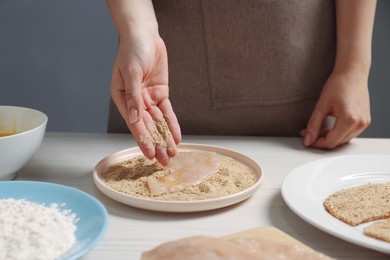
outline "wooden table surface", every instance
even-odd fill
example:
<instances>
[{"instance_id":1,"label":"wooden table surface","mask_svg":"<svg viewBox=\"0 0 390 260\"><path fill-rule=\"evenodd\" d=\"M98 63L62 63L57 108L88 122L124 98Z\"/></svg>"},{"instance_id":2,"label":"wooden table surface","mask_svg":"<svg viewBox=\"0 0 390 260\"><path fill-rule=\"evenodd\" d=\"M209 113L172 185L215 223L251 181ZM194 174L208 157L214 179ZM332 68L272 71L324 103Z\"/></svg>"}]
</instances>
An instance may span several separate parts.
<instances>
[{"instance_id":1,"label":"wooden table surface","mask_svg":"<svg viewBox=\"0 0 390 260\"><path fill-rule=\"evenodd\" d=\"M281 187L284 177L295 168L310 161L333 156L351 154L390 154L390 139L376 139L360 138L354 139L351 143L333 151L310 149L303 147L300 138L261 137L194 136L183 136L183 142L213 145L235 150L250 157L259 163L264 169L265 177L259 189L253 196L241 203L221 209L194 213L163 213L137 209L112 200L99 191L93 182L92 171L96 164L103 158L115 152L136 146L132 136L127 134L67 133L48 132L39 151L34 157L18 174L16 180L29 180L51 182L78 188L94 196L104 204L109 214L109 227L102 241L81 259L87 260L110 259L139 259L141 253L164 242L194 235L223 236L249 229L264 226L273 226L305 244L325 254L338 259L389 259L390 256L350 243L328 234L307 223L290 210L281 196Z\"/></svg>"}]
</instances>

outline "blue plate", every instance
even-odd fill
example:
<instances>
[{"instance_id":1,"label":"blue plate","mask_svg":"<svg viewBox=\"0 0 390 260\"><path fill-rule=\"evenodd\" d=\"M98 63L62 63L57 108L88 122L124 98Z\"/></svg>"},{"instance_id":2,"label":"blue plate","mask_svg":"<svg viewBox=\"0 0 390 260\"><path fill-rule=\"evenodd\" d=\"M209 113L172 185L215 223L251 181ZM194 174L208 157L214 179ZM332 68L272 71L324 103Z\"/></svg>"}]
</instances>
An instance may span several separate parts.
<instances>
[{"instance_id":1,"label":"blue plate","mask_svg":"<svg viewBox=\"0 0 390 260\"><path fill-rule=\"evenodd\" d=\"M64 209L68 209L75 213L78 220L75 224L77 228L75 233L76 239L76 243L66 252L62 255L60 259L77 259L89 251L103 238L108 226L108 214L102 203L92 196L80 190L66 186L51 183L30 181L0 181L0 199L8 198L21 199L37 203L48 205L52 203L56 203L60 204L65 203Z\"/></svg>"}]
</instances>

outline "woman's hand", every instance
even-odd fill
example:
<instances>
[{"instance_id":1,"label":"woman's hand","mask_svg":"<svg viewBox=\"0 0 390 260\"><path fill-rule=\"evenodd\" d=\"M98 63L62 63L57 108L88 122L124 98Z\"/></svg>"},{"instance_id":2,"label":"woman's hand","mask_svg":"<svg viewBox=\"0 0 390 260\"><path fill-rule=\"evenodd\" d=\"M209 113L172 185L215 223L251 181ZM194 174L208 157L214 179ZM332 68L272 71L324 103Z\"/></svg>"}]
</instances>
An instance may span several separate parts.
<instances>
[{"instance_id":1,"label":"woman's hand","mask_svg":"<svg viewBox=\"0 0 390 260\"><path fill-rule=\"evenodd\" d=\"M167 165L172 157L177 153L177 145L181 139L181 131L175 114L169 100L168 73L167 51L164 43L158 33L158 28L151 0L106 0L116 26L120 35L120 41L117 56L113 68L111 86L111 95L114 102L145 156L150 159L156 158L162 165Z\"/></svg>"},{"instance_id":2,"label":"woman's hand","mask_svg":"<svg viewBox=\"0 0 390 260\"><path fill-rule=\"evenodd\" d=\"M304 145L324 149L332 149L344 144L360 134L368 127L371 121L369 95L367 84L367 77L365 73L353 72L347 72L345 73L333 73L326 82L320 97L312 114L307 124L307 128L302 131L303 141ZM334 125L329 129L324 125L325 121L329 115L335 119Z\"/></svg>"},{"instance_id":3,"label":"woman's hand","mask_svg":"<svg viewBox=\"0 0 390 260\"><path fill-rule=\"evenodd\" d=\"M305 129L301 132L304 145L317 148L332 149L348 142L367 128L371 120L368 87L368 77L371 64L371 43L375 11L376 4L376 0L336 0L337 45L336 59L334 68L323 89L320 97ZM334 126L330 129L322 129L323 125L327 116L335 117Z\"/></svg>"},{"instance_id":4,"label":"woman's hand","mask_svg":"<svg viewBox=\"0 0 390 260\"><path fill-rule=\"evenodd\" d=\"M111 95L114 102L145 156L150 159L155 158L164 165L169 164L169 158L175 156L177 151L176 144L180 143L181 135L179 125L169 100L167 52L163 40L157 35L139 35L126 39L121 38L117 57L113 69L111 87Z\"/></svg>"}]
</instances>

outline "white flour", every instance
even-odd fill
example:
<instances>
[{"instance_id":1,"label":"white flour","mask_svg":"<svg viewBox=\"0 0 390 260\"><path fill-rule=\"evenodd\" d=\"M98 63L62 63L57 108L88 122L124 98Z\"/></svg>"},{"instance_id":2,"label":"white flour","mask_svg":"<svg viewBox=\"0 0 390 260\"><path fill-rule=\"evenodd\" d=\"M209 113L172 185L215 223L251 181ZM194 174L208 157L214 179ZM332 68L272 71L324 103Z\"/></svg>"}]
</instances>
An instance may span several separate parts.
<instances>
[{"instance_id":1,"label":"white flour","mask_svg":"<svg viewBox=\"0 0 390 260\"><path fill-rule=\"evenodd\" d=\"M77 217L68 210L64 210L59 207L64 205L52 204L47 206L27 201L22 199L18 200L9 198L7 199L0 199L0 259L9 259L16 260L29 259L44 260L57 258L72 246L76 239L74 233L76 229L75 222Z\"/></svg>"}]
</instances>

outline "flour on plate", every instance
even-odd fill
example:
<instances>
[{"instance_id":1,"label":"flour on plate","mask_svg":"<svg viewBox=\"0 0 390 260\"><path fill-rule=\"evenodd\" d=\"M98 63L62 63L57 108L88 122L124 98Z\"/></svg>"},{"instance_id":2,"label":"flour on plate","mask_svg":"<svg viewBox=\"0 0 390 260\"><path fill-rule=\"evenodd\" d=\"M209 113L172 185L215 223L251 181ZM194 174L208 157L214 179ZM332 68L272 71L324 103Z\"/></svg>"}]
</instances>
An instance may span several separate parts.
<instances>
[{"instance_id":1,"label":"flour on plate","mask_svg":"<svg viewBox=\"0 0 390 260\"><path fill-rule=\"evenodd\" d=\"M76 229L75 223L76 221L76 215L62 208L65 205L59 205L54 203L47 206L35 203L22 199L5 198L0 200L0 259L12 259L16 260L29 259L56 259L67 250L75 243L76 239L74 234Z\"/></svg>"}]
</instances>

